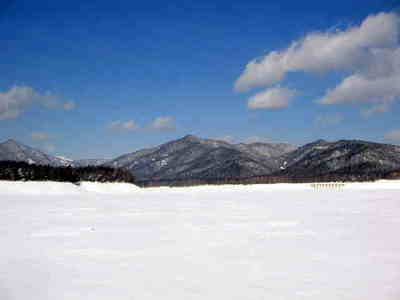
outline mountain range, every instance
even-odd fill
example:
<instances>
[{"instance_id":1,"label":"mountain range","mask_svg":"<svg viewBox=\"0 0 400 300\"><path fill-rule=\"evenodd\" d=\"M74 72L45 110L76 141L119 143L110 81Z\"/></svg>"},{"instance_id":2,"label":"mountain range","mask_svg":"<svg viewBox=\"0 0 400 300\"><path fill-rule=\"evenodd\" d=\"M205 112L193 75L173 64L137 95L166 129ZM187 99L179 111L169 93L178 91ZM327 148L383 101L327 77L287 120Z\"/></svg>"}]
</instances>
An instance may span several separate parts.
<instances>
[{"instance_id":1,"label":"mountain range","mask_svg":"<svg viewBox=\"0 0 400 300\"><path fill-rule=\"evenodd\" d=\"M247 177L264 174L268 174L279 168L279 156L294 150L294 146L287 144L258 143L246 144L231 144L224 141L212 139L204 139L189 135L184 137L153 148L146 149L123 155L108 162L104 165L112 167L125 168L133 172L137 178L144 181L149 180L168 180L175 179L204 178Z\"/></svg>"},{"instance_id":2,"label":"mountain range","mask_svg":"<svg viewBox=\"0 0 400 300\"><path fill-rule=\"evenodd\" d=\"M362 173L375 172L387 172L400 169L400 146L356 140L341 140L333 142L329 142L324 140L319 140L305 145L289 153L282 155L280 159L282 165L280 174L294 174L297 176L305 176L308 174L316 174L321 175L331 173L348 173L352 170L357 170Z\"/></svg>"},{"instance_id":3,"label":"mountain range","mask_svg":"<svg viewBox=\"0 0 400 300\"><path fill-rule=\"evenodd\" d=\"M53 156L46 153L40 150L27 146L12 139L10 139L0 144L0 161L20 161L25 162L30 164L45 165L49 165L54 167L67 166L78 167L95 166L99 166L107 162L109 159L86 159L74 160L70 159L60 156Z\"/></svg>"},{"instance_id":4,"label":"mountain range","mask_svg":"<svg viewBox=\"0 0 400 300\"><path fill-rule=\"evenodd\" d=\"M0 144L0 161L22 161L26 162L30 164L49 165L54 166L64 166L68 164L68 160L63 158L50 155L43 152L41 150L35 149L17 142L14 140L10 139Z\"/></svg>"},{"instance_id":5,"label":"mountain range","mask_svg":"<svg viewBox=\"0 0 400 300\"><path fill-rule=\"evenodd\" d=\"M71 160L61 157L52 156L41 151L24 145L13 140L9 140L0 144L0 160L9 160L22 161L32 164L59 166L103 166L126 169L133 173L138 181L143 182L199 179L204 180L210 179L243 178L266 175L283 176L307 176L311 174L321 175L336 172L349 172L353 170L365 172L387 172L400 169L400 146L356 140L341 140L332 142L320 140L298 147L284 143L248 143L232 144L221 140L200 138L190 135L152 148L144 149L122 155L111 160L101 159Z\"/></svg>"}]
</instances>

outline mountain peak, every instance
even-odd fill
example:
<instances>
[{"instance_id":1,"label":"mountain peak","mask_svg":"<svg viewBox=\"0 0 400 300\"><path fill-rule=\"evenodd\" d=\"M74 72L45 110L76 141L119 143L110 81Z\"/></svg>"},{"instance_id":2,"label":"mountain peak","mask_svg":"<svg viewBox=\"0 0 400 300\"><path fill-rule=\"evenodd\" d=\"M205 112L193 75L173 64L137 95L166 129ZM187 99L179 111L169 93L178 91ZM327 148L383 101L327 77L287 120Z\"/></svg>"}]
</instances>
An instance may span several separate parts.
<instances>
[{"instance_id":1,"label":"mountain peak","mask_svg":"<svg viewBox=\"0 0 400 300\"><path fill-rule=\"evenodd\" d=\"M25 149L26 147L26 146L20 143L13 139L8 139L2 143L0 143L0 146L5 149L9 149L6 151L18 151L20 149Z\"/></svg>"},{"instance_id":2,"label":"mountain peak","mask_svg":"<svg viewBox=\"0 0 400 300\"><path fill-rule=\"evenodd\" d=\"M13 139L7 139L6 141L1 144L10 145L19 145L19 143Z\"/></svg>"},{"instance_id":3,"label":"mountain peak","mask_svg":"<svg viewBox=\"0 0 400 300\"><path fill-rule=\"evenodd\" d=\"M326 143L327 141L323 139L319 139L315 141L312 143L317 144Z\"/></svg>"},{"instance_id":4,"label":"mountain peak","mask_svg":"<svg viewBox=\"0 0 400 300\"><path fill-rule=\"evenodd\" d=\"M0 144L0 160L15 161L24 161L30 163L34 163L40 165L62 166L66 166L66 161L63 160L54 156L49 155L39 150L20 143L13 139L9 139L4 142Z\"/></svg>"},{"instance_id":5,"label":"mountain peak","mask_svg":"<svg viewBox=\"0 0 400 300\"><path fill-rule=\"evenodd\" d=\"M329 144L329 142L323 139L320 139L316 140L312 142L306 144L301 147L302 148L306 148L320 145L324 145Z\"/></svg>"},{"instance_id":6,"label":"mountain peak","mask_svg":"<svg viewBox=\"0 0 400 300\"><path fill-rule=\"evenodd\" d=\"M187 134L189 135L184 136L182 139L182 140L191 141L198 141L201 139L193 135Z\"/></svg>"}]
</instances>

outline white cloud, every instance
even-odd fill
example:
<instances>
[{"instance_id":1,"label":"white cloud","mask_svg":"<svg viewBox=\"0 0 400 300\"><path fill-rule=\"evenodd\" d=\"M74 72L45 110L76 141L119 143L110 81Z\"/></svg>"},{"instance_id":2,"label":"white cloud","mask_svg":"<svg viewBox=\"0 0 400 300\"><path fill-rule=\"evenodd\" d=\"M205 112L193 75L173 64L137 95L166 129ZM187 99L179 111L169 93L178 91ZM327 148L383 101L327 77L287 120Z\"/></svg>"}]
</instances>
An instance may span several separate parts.
<instances>
[{"instance_id":1,"label":"white cloud","mask_svg":"<svg viewBox=\"0 0 400 300\"><path fill-rule=\"evenodd\" d=\"M361 110L361 114L364 118L368 118L373 115L376 114L384 113L388 111L389 111L390 106L386 103L384 103L382 104L373 106L369 108Z\"/></svg>"},{"instance_id":2,"label":"white cloud","mask_svg":"<svg viewBox=\"0 0 400 300\"><path fill-rule=\"evenodd\" d=\"M176 129L175 118L171 116L162 116L155 118L150 124L148 127L149 129L157 131L171 131Z\"/></svg>"},{"instance_id":3,"label":"white cloud","mask_svg":"<svg viewBox=\"0 0 400 300\"><path fill-rule=\"evenodd\" d=\"M14 119L18 117L29 106L34 104L39 105L50 108L59 108L67 110L73 109L75 105L74 105L73 101L64 102L60 97L49 92L41 93L37 91L31 87L27 86L12 86L8 91L4 92L0 92L0 120L10 119Z\"/></svg>"},{"instance_id":4,"label":"white cloud","mask_svg":"<svg viewBox=\"0 0 400 300\"><path fill-rule=\"evenodd\" d=\"M106 127L111 130L126 131L148 130L155 131L170 131L176 129L175 118L171 116L161 116L154 119L151 123L146 126L141 126L133 120L123 121L119 121L119 120L108 123Z\"/></svg>"},{"instance_id":5,"label":"white cloud","mask_svg":"<svg viewBox=\"0 0 400 300\"><path fill-rule=\"evenodd\" d=\"M31 104L35 101L35 92L32 88L23 86L22 87L14 86L9 91L5 92L0 92L0 120L9 119L13 119L19 116L25 107Z\"/></svg>"},{"instance_id":6,"label":"white cloud","mask_svg":"<svg viewBox=\"0 0 400 300\"><path fill-rule=\"evenodd\" d=\"M266 86L271 85L280 81L290 72L300 71L313 72L323 72L333 70L357 70L365 67L365 62L372 61L374 54L372 50L375 48L392 48L397 46L399 29L398 30L399 21L397 15L393 13L381 13L376 15L370 16L364 20L360 26L351 27L343 31L338 30L325 32L314 32L307 35L301 40L293 42L291 46L287 49L282 51L273 51L262 58L250 61L241 75L235 84L235 89L239 91L248 89L254 87Z\"/></svg>"},{"instance_id":7,"label":"white cloud","mask_svg":"<svg viewBox=\"0 0 400 300\"><path fill-rule=\"evenodd\" d=\"M112 130L129 131L135 131L139 129L140 128L138 124L133 120L129 120L127 121L113 121L108 124L107 127Z\"/></svg>"},{"instance_id":8,"label":"white cloud","mask_svg":"<svg viewBox=\"0 0 400 300\"><path fill-rule=\"evenodd\" d=\"M318 102L323 104L342 103L347 102L354 103L389 104L397 98L400 97L400 67L398 73L391 76L375 78L368 78L366 74L357 74L349 76L343 80L340 84L333 89L328 90L324 96Z\"/></svg>"},{"instance_id":9,"label":"white cloud","mask_svg":"<svg viewBox=\"0 0 400 300\"><path fill-rule=\"evenodd\" d=\"M336 113L338 114L331 114L319 115L315 120L315 124L319 126L330 125L332 125L340 123L344 118L342 114Z\"/></svg>"},{"instance_id":10,"label":"white cloud","mask_svg":"<svg viewBox=\"0 0 400 300\"><path fill-rule=\"evenodd\" d=\"M32 132L31 137L33 140L38 141L44 141L50 139L50 136L45 132Z\"/></svg>"},{"instance_id":11,"label":"white cloud","mask_svg":"<svg viewBox=\"0 0 400 300\"><path fill-rule=\"evenodd\" d=\"M258 93L251 97L248 101L248 107L251 109L264 109L273 110L285 108L289 105L291 99L296 93L295 91L285 88L278 87L274 87Z\"/></svg>"},{"instance_id":12,"label":"white cloud","mask_svg":"<svg viewBox=\"0 0 400 300\"><path fill-rule=\"evenodd\" d=\"M384 140L395 142L400 142L400 129L395 129L391 131L390 131L386 134L384 138L386 139Z\"/></svg>"},{"instance_id":13,"label":"white cloud","mask_svg":"<svg viewBox=\"0 0 400 300\"><path fill-rule=\"evenodd\" d=\"M362 116L368 116L375 113L380 113L388 111L392 102L400 99L400 45L399 41L400 31L400 17L394 13L380 13L367 17L359 26L355 26L342 30L331 30L327 32L315 32L307 34L303 39L294 42L286 49L282 51L273 51L261 58L249 62L244 71L235 83L235 90L240 91L256 87L269 86L282 81L288 73L301 71L306 72L313 72L343 71L351 73L335 87L329 89L317 102L321 104L347 103L358 104L372 104L371 108L362 110Z\"/></svg>"}]
</instances>

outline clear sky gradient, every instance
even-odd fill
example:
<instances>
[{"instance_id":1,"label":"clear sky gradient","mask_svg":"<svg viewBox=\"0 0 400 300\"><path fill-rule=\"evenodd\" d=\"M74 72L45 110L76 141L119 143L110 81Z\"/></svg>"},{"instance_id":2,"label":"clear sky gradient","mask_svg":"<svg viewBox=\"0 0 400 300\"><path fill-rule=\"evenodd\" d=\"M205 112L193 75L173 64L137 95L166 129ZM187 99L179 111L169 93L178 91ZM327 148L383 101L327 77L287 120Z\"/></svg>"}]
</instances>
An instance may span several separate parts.
<instances>
[{"instance_id":1,"label":"clear sky gradient","mask_svg":"<svg viewBox=\"0 0 400 300\"><path fill-rule=\"evenodd\" d=\"M366 99L357 94L354 99L342 99L336 89L346 77L356 74L368 78L372 71L365 71L359 62L350 61L344 68L327 67L316 71L311 62L298 64L299 53L287 55L292 69L287 69L284 78L272 82L264 76L272 76L270 51L285 52L293 43L313 34L344 34L353 28L359 29L368 16L375 16L382 12L395 14L397 2L372 0L334 1L220 1L216 0L190 1L41 1L3 0L0 5L1 72L0 81L0 141L12 138L29 145L47 150L53 154L76 158L114 157L140 148L152 146L189 134L205 137L226 139L235 142L263 140L301 144L321 138L332 140L346 138L398 143L400 138L398 91L391 86L377 94L375 99ZM364 48L389 47L393 53L398 45L396 40L388 46L379 40L376 44L355 49L356 53L364 53ZM329 92L330 105L315 102ZM251 61L259 66L256 73L245 66ZM234 88L244 76L242 88ZM349 55L345 53L339 63L347 60ZM283 61L277 61L277 67L283 66Z\"/></svg>"}]
</instances>

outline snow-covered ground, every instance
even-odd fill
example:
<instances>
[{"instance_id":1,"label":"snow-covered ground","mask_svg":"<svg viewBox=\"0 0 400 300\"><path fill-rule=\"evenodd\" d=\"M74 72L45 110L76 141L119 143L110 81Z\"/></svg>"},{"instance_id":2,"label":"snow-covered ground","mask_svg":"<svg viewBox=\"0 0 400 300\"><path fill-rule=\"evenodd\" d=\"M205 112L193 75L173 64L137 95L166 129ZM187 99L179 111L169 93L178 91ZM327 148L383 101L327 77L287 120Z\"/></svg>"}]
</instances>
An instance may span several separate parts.
<instances>
[{"instance_id":1,"label":"snow-covered ground","mask_svg":"<svg viewBox=\"0 0 400 300\"><path fill-rule=\"evenodd\" d=\"M320 300L400 300L400 240L397 235L400 225L400 181L347 185L342 189L328 189L314 190L308 185L274 185L139 189L134 186L84 183L80 186L57 183L28 183L0 182L0 300L54 300L164 299L289 300L305 299Z\"/></svg>"}]
</instances>

